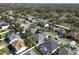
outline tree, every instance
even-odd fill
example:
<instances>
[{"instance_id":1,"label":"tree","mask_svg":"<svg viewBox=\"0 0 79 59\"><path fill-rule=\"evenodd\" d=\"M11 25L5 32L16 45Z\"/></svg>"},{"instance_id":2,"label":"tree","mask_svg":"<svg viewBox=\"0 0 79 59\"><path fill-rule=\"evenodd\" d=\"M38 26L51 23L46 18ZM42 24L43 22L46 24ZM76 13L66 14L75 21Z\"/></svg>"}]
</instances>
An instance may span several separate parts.
<instances>
[{"instance_id":1,"label":"tree","mask_svg":"<svg viewBox=\"0 0 79 59\"><path fill-rule=\"evenodd\" d=\"M76 18L73 24L75 26L79 27L79 17L77 20Z\"/></svg>"},{"instance_id":2,"label":"tree","mask_svg":"<svg viewBox=\"0 0 79 59\"><path fill-rule=\"evenodd\" d=\"M52 24L56 24L56 19L54 18L52 18L48 21L52 22Z\"/></svg>"},{"instance_id":3,"label":"tree","mask_svg":"<svg viewBox=\"0 0 79 59\"><path fill-rule=\"evenodd\" d=\"M36 40L34 36L29 36L25 41L26 45L28 45L30 47L34 46L35 44L36 46Z\"/></svg>"}]
</instances>

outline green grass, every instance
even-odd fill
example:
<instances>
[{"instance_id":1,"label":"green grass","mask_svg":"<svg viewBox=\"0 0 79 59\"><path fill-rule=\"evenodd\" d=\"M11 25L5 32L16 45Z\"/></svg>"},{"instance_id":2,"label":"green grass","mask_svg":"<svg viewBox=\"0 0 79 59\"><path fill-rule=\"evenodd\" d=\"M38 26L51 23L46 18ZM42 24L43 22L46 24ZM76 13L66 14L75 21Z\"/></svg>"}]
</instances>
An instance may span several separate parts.
<instances>
[{"instance_id":1,"label":"green grass","mask_svg":"<svg viewBox=\"0 0 79 59\"><path fill-rule=\"evenodd\" d=\"M51 32L53 36L59 35L57 34L59 33L53 30ZM50 39L53 43L57 44L57 41L53 38L55 37L51 37Z\"/></svg>"},{"instance_id":2,"label":"green grass","mask_svg":"<svg viewBox=\"0 0 79 59\"><path fill-rule=\"evenodd\" d=\"M70 38L64 37L63 39L68 42L73 40Z\"/></svg>"},{"instance_id":3,"label":"green grass","mask_svg":"<svg viewBox=\"0 0 79 59\"><path fill-rule=\"evenodd\" d=\"M52 30L52 32L51 30L52 34L56 36L58 33Z\"/></svg>"},{"instance_id":4,"label":"green grass","mask_svg":"<svg viewBox=\"0 0 79 59\"><path fill-rule=\"evenodd\" d=\"M43 55L35 48L32 50L38 55Z\"/></svg>"},{"instance_id":5,"label":"green grass","mask_svg":"<svg viewBox=\"0 0 79 59\"><path fill-rule=\"evenodd\" d=\"M77 42L76 46L78 46L79 48L79 42Z\"/></svg>"},{"instance_id":6,"label":"green grass","mask_svg":"<svg viewBox=\"0 0 79 59\"><path fill-rule=\"evenodd\" d=\"M59 43L57 41L53 40L51 41L55 44Z\"/></svg>"},{"instance_id":7,"label":"green grass","mask_svg":"<svg viewBox=\"0 0 79 59\"><path fill-rule=\"evenodd\" d=\"M6 41L0 40L0 46L4 44L5 42Z\"/></svg>"},{"instance_id":8,"label":"green grass","mask_svg":"<svg viewBox=\"0 0 79 59\"><path fill-rule=\"evenodd\" d=\"M66 23L62 23L64 24L60 24L65 27L70 28L71 24Z\"/></svg>"},{"instance_id":9,"label":"green grass","mask_svg":"<svg viewBox=\"0 0 79 59\"><path fill-rule=\"evenodd\" d=\"M0 34L0 39L2 39L2 36Z\"/></svg>"},{"instance_id":10,"label":"green grass","mask_svg":"<svg viewBox=\"0 0 79 59\"><path fill-rule=\"evenodd\" d=\"M9 55L10 53L9 49L7 48L9 47L4 47L6 48L0 49L0 55L5 55L3 54Z\"/></svg>"}]
</instances>

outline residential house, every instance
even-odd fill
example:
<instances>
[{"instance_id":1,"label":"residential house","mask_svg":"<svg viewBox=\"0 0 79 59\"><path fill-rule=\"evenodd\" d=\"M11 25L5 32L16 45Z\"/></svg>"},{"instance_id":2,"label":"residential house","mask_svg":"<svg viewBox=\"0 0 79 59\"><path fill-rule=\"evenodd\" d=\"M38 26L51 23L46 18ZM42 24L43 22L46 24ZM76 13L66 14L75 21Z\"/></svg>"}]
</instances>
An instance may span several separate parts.
<instances>
[{"instance_id":1,"label":"residential house","mask_svg":"<svg viewBox=\"0 0 79 59\"><path fill-rule=\"evenodd\" d=\"M76 45L76 41L73 41L69 43L71 47L72 46L75 46Z\"/></svg>"},{"instance_id":2,"label":"residential house","mask_svg":"<svg viewBox=\"0 0 79 59\"><path fill-rule=\"evenodd\" d=\"M51 24L46 23L44 26L45 28L52 29L54 27L50 25Z\"/></svg>"},{"instance_id":3,"label":"residential house","mask_svg":"<svg viewBox=\"0 0 79 59\"><path fill-rule=\"evenodd\" d=\"M27 17L29 21L33 22L33 19L35 22L35 17L28 15L27 16Z\"/></svg>"},{"instance_id":4,"label":"residential house","mask_svg":"<svg viewBox=\"0 0 79 59\"><path fill-rule=\"evenodd\" d=\"M5 30L3 29L8 29L10 27L9 23L3 21L1 22L0 23L0 29Z\"/></svg>"},{"instance_id":5,"label":"residential house","mask_svg":"<svg viewBox=\"0 0 79 59\"><path fill-rule=\"evenodd\" d=\"M10 34L6 37L10 40L9 41L10 45L11 44L16 41L16 40L21 39L20 36L14 33Z\"/></svg>"},{"instance_id":6,"label":"residential house","mask_svg":"<svg viewBox=\"0 0 79 59\"><path fill-rule=\"evenodd\" d=\"M44 27L44 23L40 21L40 23L39 21L37 25L41 27Z\"/></svg>"},{"instance_id":7,"label":"residential house","mask_svg":"<svg viewBox=\"0 0 79 59\"><path fill-rule=\"evenodd\" d=\"M12 43L13 50L15 51L16 55L17 54L21 53L27 49L29 47L26 47L23 40L18 40Z\"/></svg>"},{"instance_id":8,"label":"residential house","mask_svg":"<svg viewBox=\"0 0 79 59\"><path fill-rule=\"evenodd\" d=\"M51 23L43 21L39 21L38 24L38 26L47 28L48 29L52 29L53 28L51 24Z\"/></svg>"},{"instance_id":9,"label":"residential house","mask_svg":"<svg viewBox=\"0 0 79 59\"><path fill-rule=\"evenodd\" d=\"M17 16L20 17L23 15L20 13L16 13Z\"/></svg>"},{"instance_id":10,"label":"residential house","mask_svg":"<svg viewBox=\"0 0 79 59\"><path fill-rule=\"evenodd\" d=\"M46 37L42 34L38 33L37 35L36 33L36 39L38 43L44 42L45 38Z\"/></svg>"},{"instance_id":11,"label":"residential house","mask_svg":"<svg viewBox=\"0 0 79 59\"><path fill-rule=\"evenodd\" d=\"M76 41L73 41L69 43L69 44L71 48L71 49L76 50Z\"/></svg>"},{"instance_id":12,"label":"residential house","mask_svg":"<svg viewBox=\"0 0 79 59\"><path fill-rule=\"evenodd\" d=\"M49 55L53 53L57 50L58 46L58 44L55 44L53 43L49 40L46 41L40 45L38 50L43 54L45 55Z\"/></svg>"},{"instance_id":13,"label":"residential house","mask_svg":"<svg viewBox=\"0 0 79 59\"><path fill-rule=\"evenodd\" d=\"M13 15L13 11L12 10L8 10L5 12L9 15Z\"/></svg>"},{"instance_id":14,"label":"residential house","mask_svg":"<svg viewBox=\"0 0 79 59\"><path fill-rule=\"evenodd\" d=\"M16 19L12 16L6 16L10 19L13 20L14 20Z\"/></svg>"},{"instance_id":15,"label":"residential house","mask_svg":"<svg viewBox=\"0 0 79 59\"><path fill-rule=\"evenodd\" d=\"M37 32L37 28L33 27L35 28L28 28L27 31L33 33L31 34L35 34Z\"/></svg>"},{"instance_id":16,"label":"residential house","mask_svg":"<svg viewBox=\"0 0 79 59\"><path fill-rule=\"evenodd\" d=\"M28 48L28 47L25 46L24 42L20 37L20 36L14 33L11 34L6 37L9 39L9 43L11 44L13 49L12 49L15 53L16 54L22 53L22 52Z\"/></svg>"},{"instance_id":17,"label":"residential house","mask_svg":"<svg viewBox=\"0 0 79 59\"><path fill-rule=\"evenodd\" d=\"M59 33L59 37L62 37L66 35L67 31L64 29L58 28L60 29L55 30Z\"/></svg>"},{"instance_id":18,"label":"residential house","mask_svg":"<svg viewBox=\"0 0 79 59\"><path fill-rule=\"evenodd\" d=\"M71 32L73 31L69 32L67 36L69 36L74 40L75 40L79 41L79 34L76 32Z\"/></svg>"},{"instance_id":19,"label":"residential house","mask_svg":"<svg viewBox=\"0 0 79 59\"><path fill-rule=\"evenodd\" d=\"M19 18L19 20L15 24L16 29L20 31L21 30L22 33L25 33L26 29L28 29L30 27L31 23L29 21L26 21L25 19ZM19 29L21 29L19 30ZM22 30L21 30L22 29Z\"/></svg>"}]
</instances>

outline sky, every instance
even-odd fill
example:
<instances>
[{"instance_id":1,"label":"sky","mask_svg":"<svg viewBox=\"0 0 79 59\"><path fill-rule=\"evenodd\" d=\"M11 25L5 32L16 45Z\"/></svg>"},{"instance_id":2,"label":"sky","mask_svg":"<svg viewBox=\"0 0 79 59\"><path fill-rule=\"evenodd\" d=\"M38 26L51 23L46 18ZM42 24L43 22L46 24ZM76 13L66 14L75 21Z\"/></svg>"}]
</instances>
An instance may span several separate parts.
<instances>
[{"instance_id":1,"label":"sky","mask_svg":"<svg viewBox=\"0 0 79 59\"><path fill-rule=\"evenodd\" d=\"M79 3L79 0L0 0L0 3Z\"/></svg>"}]
</instances>

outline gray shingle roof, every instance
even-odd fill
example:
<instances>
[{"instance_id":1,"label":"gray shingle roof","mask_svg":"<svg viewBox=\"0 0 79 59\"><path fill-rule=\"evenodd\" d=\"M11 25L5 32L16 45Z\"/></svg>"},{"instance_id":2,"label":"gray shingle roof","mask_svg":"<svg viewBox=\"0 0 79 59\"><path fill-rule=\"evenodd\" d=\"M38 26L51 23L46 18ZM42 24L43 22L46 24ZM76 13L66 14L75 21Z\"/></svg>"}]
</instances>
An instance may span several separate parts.
<instances>
[{"instance_id":1,"label":"gray shingle roof","mask_svg":"<svg viewBox=\"0 0 79 59\"><path fill-rule=\"evenodd\" d=\"M44 41L45 37L45 36L41 34L37 34L36 37L36 38L38 42Z\"/></svg>"},{"instance_id":2,"label":"gray shingle roof","mask_svg":"<svg viewBox=\"0 0 79 59\"><path fill-rule=\"evenodd\" d=\"M14 33L11 34L6 37L11 41L13 41L15 39L19 39L20 37L20 36Z\"/></svg>"},{"instance_id":3,"label":"gray shingle roof","mask_svg":"<svg viewBox=\"0 0 79 59\"><path fill-rule=\"evenodd\" d=\"M59 46L56 44L50 42L52 41L48 40L42 44L40 50L41 48L41 52L43 52L45 54L50 54L53 50L57 48Z\"/></svg>"}]
</instances>

